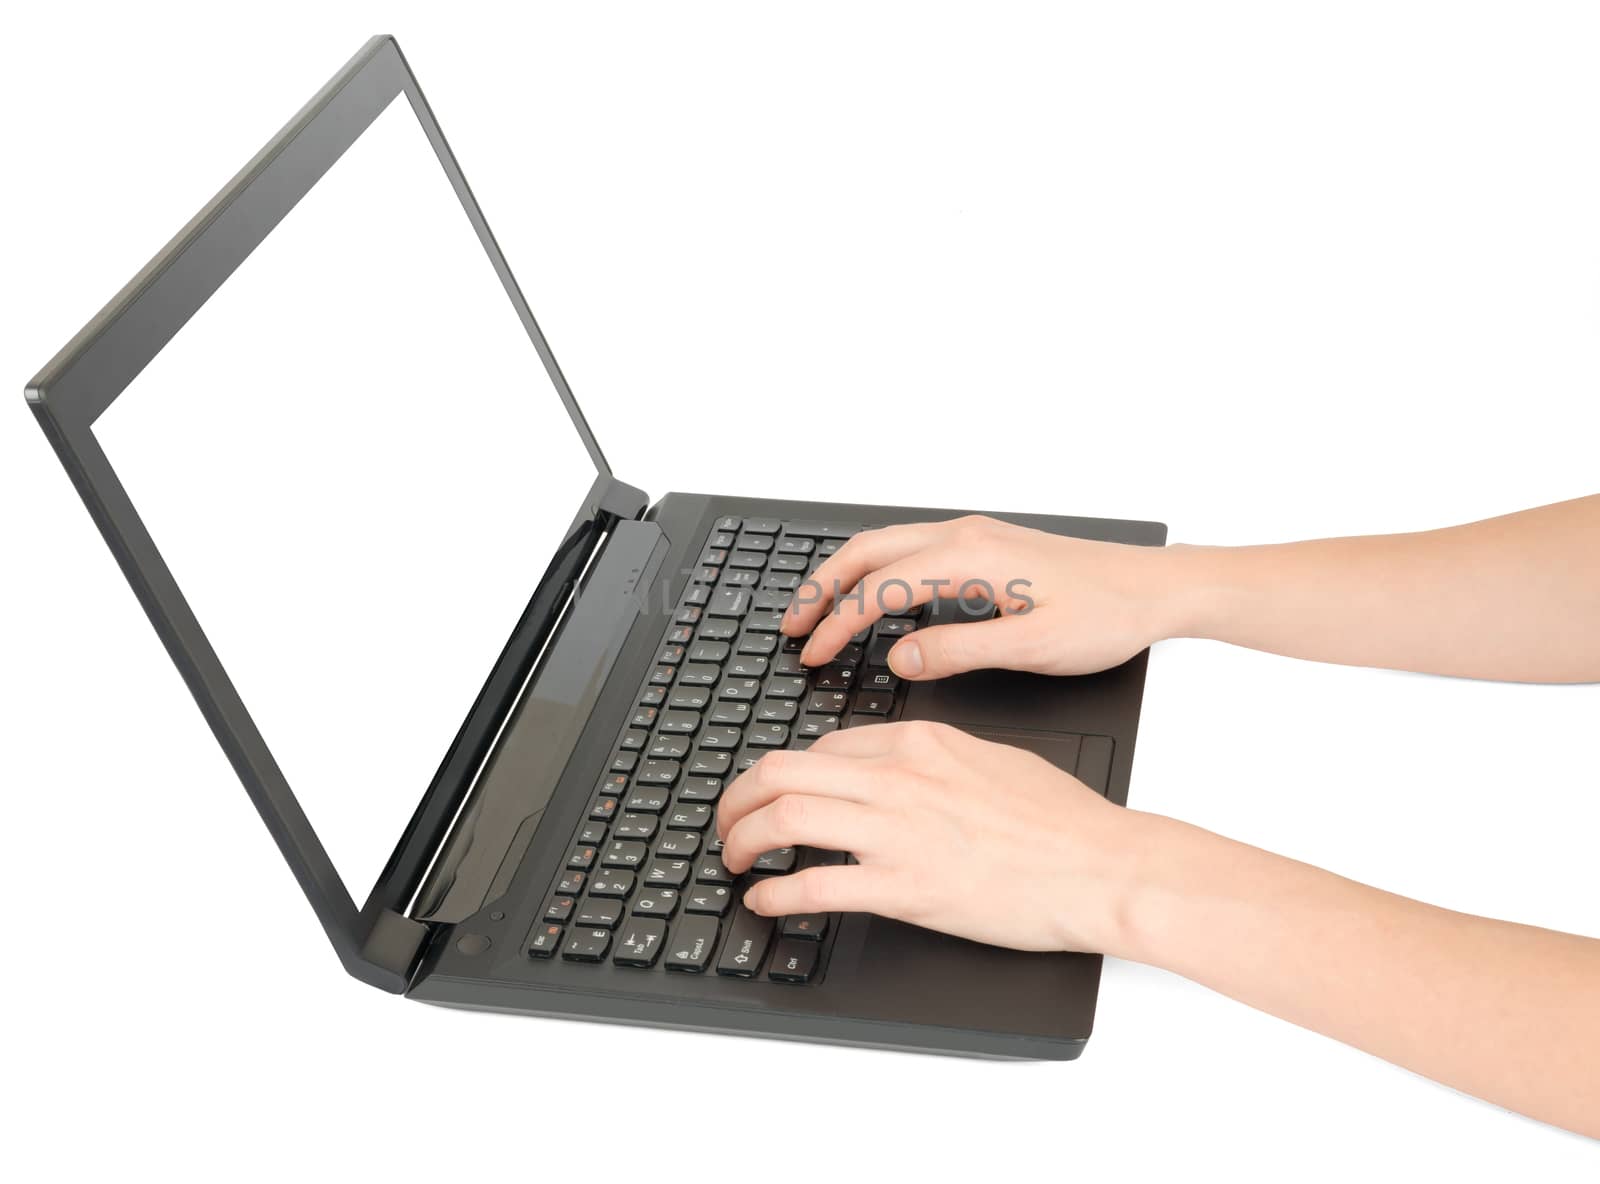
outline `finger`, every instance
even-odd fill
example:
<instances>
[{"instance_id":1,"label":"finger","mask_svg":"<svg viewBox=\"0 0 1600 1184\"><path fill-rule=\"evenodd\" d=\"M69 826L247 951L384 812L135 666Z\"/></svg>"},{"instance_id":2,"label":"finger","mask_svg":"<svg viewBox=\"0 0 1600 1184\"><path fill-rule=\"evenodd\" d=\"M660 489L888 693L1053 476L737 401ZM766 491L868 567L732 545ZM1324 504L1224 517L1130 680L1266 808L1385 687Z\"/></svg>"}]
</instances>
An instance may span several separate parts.
<instances>
[{"instance_id":1,"label":"finger","mask_svg":"<svg viewBox=\"0 0 1600 1184\"><path fill-rule=\"evenodd\" d=\"M737 777L723 793L717 807L717 833L725 840L731 827L747 814L786 793L812 794L859 802L870 801L873 787L885 777L885 770L869 760L812 751L777 750L768 753L748 772Z\"/></svg>"},{"instance_id":2,"label":"finger","mask_svg":"<svg viewBox=\"0 0 1600 1184\"><path fill-rule=\"evenodd\" d=\"M801 845L853 852L876 848L887 826L880 813L858 803L802 794L787 794L747 814L731 827L725 839L722 861L729 872L736 875L748 870L761 853L779 848Z\"/></svg>"},{"instance_id":3,"label":"finger","mask_svg":"<svg viewBox=\"0 0 1600 1184\"><path fill-rule=\"evenodd\" d=\"M838 598L832 609L816 626L800 657L806 665L819 665L832 659L853 635L873 624L888 611L928 603L939 590L948 589L952 592L964 582L973 579L971 558L964 559L953 547L941 546L914 554L864 576L849 593Z\"/></svg>"},{"instance_id":4,"label":"finger","mask_svg":"<svg viewBox=\"0 0 1600 1184\"><path fill-rule=\"evenodd\" d=\"M994 668L1029 670L1037 668L1040 656L1040 627L1027 614L996 617L988 620L942 625L916 631L897 642L888 654L889 666L896 675L909 680L928 680L977 669Z\"/></svg>"},{"instance_id":5,"label":"finger","mask_svg":"<svg viewBox=\"0 0 1600 1184\"><path fill-rule=\"evenodd\" d=\"M783 620L782 631L788 636L800 636L810 631L833 603L839 591L849 591L867 573L929 546L940 537L944 522L890 526L861 532L850 539L833 555L826 559L802 585Z\"/></svg>"},{"instance_id":6,"label":"finger","mask_svg":"<svg viewBox=\"0 0 1600 1184\"><path fill-rule=\"evenodd\" d=\"M892 916L901 910L901 894L895 877L888 870L878 866L856 864L812 867L787 875L766 877L745 892L744 903L751 911L768 916L821 912L873 912Z\"/></svg>"}]
</instances>

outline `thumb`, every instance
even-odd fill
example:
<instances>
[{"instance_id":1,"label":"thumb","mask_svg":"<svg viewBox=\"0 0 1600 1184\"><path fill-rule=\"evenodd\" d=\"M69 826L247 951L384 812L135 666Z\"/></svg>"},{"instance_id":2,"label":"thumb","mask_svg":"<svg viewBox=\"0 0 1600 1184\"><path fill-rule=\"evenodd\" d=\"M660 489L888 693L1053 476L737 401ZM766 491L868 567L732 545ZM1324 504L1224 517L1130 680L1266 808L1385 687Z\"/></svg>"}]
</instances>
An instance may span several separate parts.
<instances>
[{"instance_id":1,"label":"thumb","mask_svg":"<svg viewBox=\"0 0 1600 1184\"><path fill-rule=\"evenodd\" d=\"M896 675L909 680L927 680L984 668L1032 669L1030 659L1037 659L1037 646L1033 640L1035 633L1025 615L997 616L989 620L941 625L916 631L903 638L891 649L888 657L890 668Z\"/></svg>"}]
</instances>

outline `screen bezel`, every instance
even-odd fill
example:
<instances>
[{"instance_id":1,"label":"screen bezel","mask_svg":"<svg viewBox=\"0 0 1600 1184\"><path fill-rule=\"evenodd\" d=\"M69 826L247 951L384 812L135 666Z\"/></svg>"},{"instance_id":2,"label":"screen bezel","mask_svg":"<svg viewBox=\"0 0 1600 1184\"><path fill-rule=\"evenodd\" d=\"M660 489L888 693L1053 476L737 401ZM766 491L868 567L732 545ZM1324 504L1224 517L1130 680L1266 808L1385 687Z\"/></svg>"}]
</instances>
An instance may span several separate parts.
<instances>
[{"instance_id":1,"label":"screen bezel","mask_svg":"<svg viewBox=\"0 0 1600 1184\"><path fill-rule=\"evenodd\" d=\"M556 622L561 604L611 521L643 511L644 495L615 479L546 342L394 38L375 36L257 155L27 386L27 399L349 972L391 990L403 990L420 937L402 917L513 701ZM589 491L574 491L575 513L565 538L473 705L463 705L465 720L381 875L358 909L91 429L98 418L391 102L403 93L409 101L595 465L596 477Z\"/></svg>"}]
</instances>

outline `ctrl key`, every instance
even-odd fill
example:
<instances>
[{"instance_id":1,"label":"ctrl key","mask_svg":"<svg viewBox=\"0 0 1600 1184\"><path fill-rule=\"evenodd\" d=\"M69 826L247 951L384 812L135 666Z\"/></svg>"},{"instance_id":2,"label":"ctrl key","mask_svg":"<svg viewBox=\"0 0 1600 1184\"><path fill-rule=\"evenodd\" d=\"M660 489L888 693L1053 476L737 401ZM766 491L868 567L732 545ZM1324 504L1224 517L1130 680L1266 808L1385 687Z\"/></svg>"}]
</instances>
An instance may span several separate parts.
<instances>
[{"instance_id":1,"label":"ctrl key","mask_svg":"<svg viewBox=\"0 0 1600 1184\"><path fill-rule=\"evenodd\" d=\"M716 917L688 915L679 921L672 934L663 963L667 970L698 974L704 972L715 948L720 926Z\"/></svg>"},{"instance_id":2,"label":"ctrl key","mask_svg":"<svg viewBox=\"0 0 1600 1184\"><path fill-rule=\"evenodd\" d=\"M563 933L562 925L546 924L537 925L527 942L527 952L530 957L542 959L552 957L560 945Z\"/></svg>"},{"instance_id":3,"label":"ctrl key","mask_svg":"<svg viewBox=\"0 0 1600 1184\"><path fill-rule=\"evenodd\" d=\"M815 941L786 938L779 942L774 952L767 976L774 981L796 983L804 983L810 980L816 968L819 946Z\"/></svg>"},{"instance_id":4,"label":"ctrl key","mask_svg":"<svg viewBox=\"0 0 1600 1184\"><path fill-rule=\"evenodd\" d=\"M611 932L605 929L575 929L562 952L563 960L579 962L598 962L603 960L611 941Z\"/></svg>"}]
</instances>

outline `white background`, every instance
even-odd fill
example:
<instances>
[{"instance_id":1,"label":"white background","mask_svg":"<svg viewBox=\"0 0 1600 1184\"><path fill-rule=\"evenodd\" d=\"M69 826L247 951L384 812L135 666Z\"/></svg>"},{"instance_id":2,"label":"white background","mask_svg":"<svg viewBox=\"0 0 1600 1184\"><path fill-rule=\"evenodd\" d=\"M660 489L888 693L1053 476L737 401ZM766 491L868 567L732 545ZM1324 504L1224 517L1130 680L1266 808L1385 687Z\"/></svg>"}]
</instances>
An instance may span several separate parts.
<instances>
[{"instance_id":1,"label":"white background","mask_svg":"<svg viewBox=\"0 0 1600 1184\"><path fill-rule=\"evenodd\" d=\"M0 424L7 894L5 1148L29 1179L158 1168L169 1178L477 1172L556 1178L586 1169L794 1177L845 1159L861 1176L1326 1179L1593 1177L1595 1146L1463 1097L1153 969L1108 963L1095 1036L1079 1063L1006 1065L447 1012L384 996L346 978L22 402L21 385L374 31L398 34L618 474L645 487L1160 518L1178 541L1236 542L1419 528L1595 492L1600 372L1600 28L1586 5L684 6L278 5L236 20L223 8L34 6L4 17L8 181L0 368L16 393ZM1375 884L1461 909L1600 934L1598 689L1499 686L1309 665L1192 642L1154 652L1132 800ZM714 425L728 468L709 476L682 439ZM783 439L794 448L790 466L740 464L745 447Z\"/></svg>"}]
</instances>

